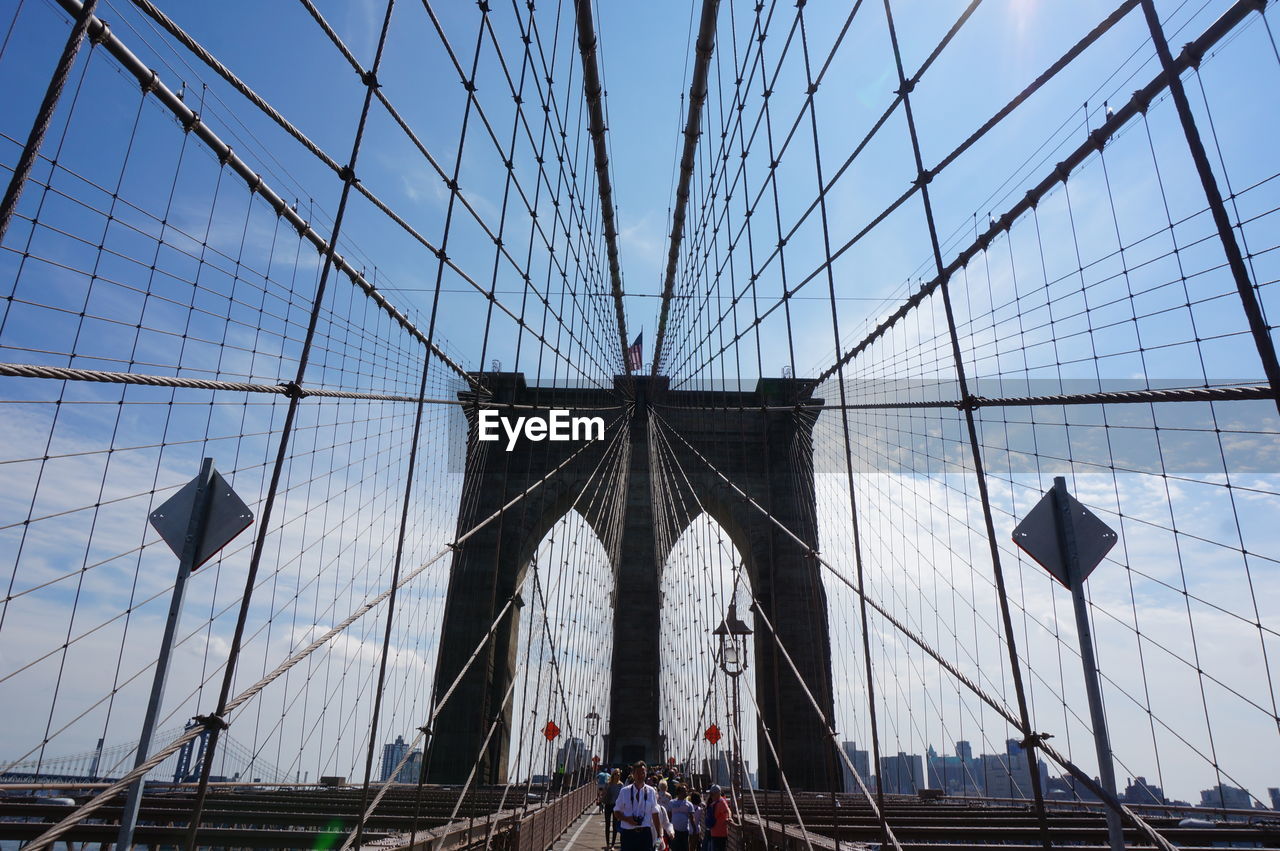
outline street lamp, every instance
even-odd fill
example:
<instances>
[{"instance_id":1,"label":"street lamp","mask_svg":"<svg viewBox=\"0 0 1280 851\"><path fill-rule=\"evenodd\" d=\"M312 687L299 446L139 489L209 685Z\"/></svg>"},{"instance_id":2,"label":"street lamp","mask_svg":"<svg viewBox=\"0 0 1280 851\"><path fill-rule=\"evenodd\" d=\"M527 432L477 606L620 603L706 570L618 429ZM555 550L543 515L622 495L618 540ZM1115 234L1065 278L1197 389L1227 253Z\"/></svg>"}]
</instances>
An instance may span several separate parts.
<instances>
[{"instance_id":1,"label":"street lamp","mask_svg":"<svg viewBox=\"0 0 1280 851\"><path fill-rule=\"evenodd\" d=\"M736 802L743 782L740 748L741 736L739 722L740 713L739 694L739 679L747 667L746 636L752 635L752 631L736 614L736 600L731 600L726 617L712 633L719 637L719 666L731 679L731 693L733 721L733 734L730 738L731 761L733 766L731 786Z\"/></svg>"},{"instance_id":2,"label":"street lamp","mask_svg":"<svg viewBox=\"0 0 1280 851\"><path fill-rule=\"evenodd\" d=\"M594 754L595 750L594 741L599 729L600 719L600 715L593 709L586 717L585 730L587 734L589 743L588 748L590 754Z\"/></svg>"}]
</instances>

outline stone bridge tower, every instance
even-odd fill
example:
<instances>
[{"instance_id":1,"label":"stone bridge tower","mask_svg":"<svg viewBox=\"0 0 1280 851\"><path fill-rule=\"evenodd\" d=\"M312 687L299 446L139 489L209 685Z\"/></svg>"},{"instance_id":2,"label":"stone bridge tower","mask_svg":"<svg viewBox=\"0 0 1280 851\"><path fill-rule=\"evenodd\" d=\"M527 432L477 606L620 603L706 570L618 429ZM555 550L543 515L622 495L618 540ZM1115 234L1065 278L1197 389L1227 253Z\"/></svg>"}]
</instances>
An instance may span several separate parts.
<instances>
[{"instance_id":1,"label":"stone bridge tower","mask_svg":"<svg viewBox=\"0 0 1280 851\"><path fill-rule=\"evenodd\" d=\"M660 684L658 640L650 626L660 618L660 573L669 553L660 550L655 534L650 444L653 418L659 417L707 459L702 461L679 438L668 441L688 480L667 484L682 491L674 501L678 530L689 526L702 508L725 529L743 558L753 591L827 717L832 717L832 684L826 596L816 560L726 485L707 462L817 550L812 437L816 411L794 407L811 399L814 381L762 378L753 391L671 391L666 378L618 377L614 393L603 390L529 386L519 373L484 373L480 377L495 402L533 407L510 412L526 416L564 408L578 415L605 416L607 437L565 463L582 443L521 440L509 453L504 442L477 441L472 413L458 531L467 531L563 464L564 468L462 544L453 556L434 692L439 696L453 683L508 600L519 591L532 554L550 528L575 505L605 544L615 573L612 691L604 758L611 763L666 759L659 722ZM515 606L501 621L436 722L428 759L428 780L443 783L463 783L480 756L478 782L505 783L509 749L510 706L501 702L515 674L519 611ZM832 790L840 777L833 743L767 630L757 628L751 660L762 723L769 729L788 779L794 788ZM619 488L592 476L615 436L621 442L624 510L621 537L608 541L605 521ZM761 786L780 789L777 768L760 736ZM481 755L488 724L500 715L504 722ZM684 742L672 744L672 752L687 750Z\"/></svg>"}]
</instances>

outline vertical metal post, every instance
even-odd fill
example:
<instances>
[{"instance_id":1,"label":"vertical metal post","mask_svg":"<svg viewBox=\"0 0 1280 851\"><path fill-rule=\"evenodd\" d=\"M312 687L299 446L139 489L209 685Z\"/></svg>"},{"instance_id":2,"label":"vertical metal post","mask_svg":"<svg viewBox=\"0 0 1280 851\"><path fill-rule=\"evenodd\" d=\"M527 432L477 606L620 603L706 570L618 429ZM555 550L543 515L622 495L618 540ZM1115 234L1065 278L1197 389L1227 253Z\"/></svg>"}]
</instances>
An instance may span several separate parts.
<instances>
[{"instance_id":1,"label":"vertical metal post","mask_svg":"<svg viewBox=\"0 0 1280 851\"><path fill-rule=\"evenodd\" d=\"M732 764L731 783L731 795L735 807L741 799L743 783L742 760L741 753L742 737L740 725L740 708L739 675L733 675L732 683L733 734L730 738Z\"/></svg>"},{"instance_id":2,"label":"vertical metal post","mask_svg":"<svg viewBox=\"0 0 1280 851\"><path fill-rule=\"evenodd\" d=\"M170 659L175 642L187 582L202 545L207 524L212 491L213 459L206 456L202 462L195 495L164 632L157 659L155 673L135 759L135 768L145 762L148 757L160 710L166 683ZM131 848L146 777L138 777L129 789L121 819L116 845L117 851L127 851Z\"/></svg>"},{"instance_id":3,"label":"vertical metal post","mask_svg":"<svg viewBox=\"0 0 1280 851\"><path fill-rule=\"evenodd\" d=\"M1053 491L1055 503L1058 540L1073 602L1098 765L1101 785L1109 795L1116 797L1116 788L1112 753L1102 701L1099 678L1084 592L1084 576L1079 564L1077 540L1064 477L1055 477ZM1105 810L1111 851L1123 851L1125 846L1120 815L1110 807ZM1033 772L1039 767L1031 765Z\"/></svg>"}]
</instances>

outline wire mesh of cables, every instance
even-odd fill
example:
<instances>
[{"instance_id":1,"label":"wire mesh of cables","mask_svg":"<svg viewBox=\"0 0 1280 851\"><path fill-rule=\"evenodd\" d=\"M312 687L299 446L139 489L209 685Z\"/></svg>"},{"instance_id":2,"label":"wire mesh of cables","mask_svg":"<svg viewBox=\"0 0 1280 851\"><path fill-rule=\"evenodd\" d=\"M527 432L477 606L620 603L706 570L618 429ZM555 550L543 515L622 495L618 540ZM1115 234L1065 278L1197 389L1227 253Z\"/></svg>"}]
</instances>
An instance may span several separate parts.
<instances>
[{"instance_id":1,"label":"wire mesh of cables","mask_svg":"<svg viewBox=\"0 0 1280 851\"><path fill-rule=\"evenodd\" d=\"M68 767L109 784L141 774L200 786L238 780L307 785L329 776L364 785L366 804L393 782L422 780L387 743L429 724L445 695L434 686L450 548L475 531L455 525L466 490L467 413L488 400L483 374L526 371L547 384L607 388L624 372L601 204L588 129L591 95L585 88L572 3L435 8L431 3L386 3L368 20L331 22L309 1L270 9L261 31L290 34L263 48L285 75L223 62L226 18L174 19L150 3L70 3L21 2L4 13L0 71L6 81L0 151L11 193L5 197L0 352L5 433L0 685L6 704L27 706L6 725L0 770L9 782L67 775ZM254 525L191 576L151 763L134 769L135 746L175 573L175 560L147 518L193 476L207 456L255 514ZM542 645L580 600L600 544L576 532L539 556L545 573L526 596L536 629L527 707L607 692L607 676L582 640ZM545 767L526 748L519 761L525 778ZM199 745L193 770L175 771L173 762Z\"/></svg>"},{"instance_id":2,"label":"wire mesh of cables","mask_svg":"<svg viewBox=\"0 0 1280 851\"><path fill-rule=\"evenodd\" d=\"M1085 592L1122 802L1135 806L1188 802L1229 811L1265 806L1277 741L1275 540L1268 520L1277 495L1274 328L1275 161L1253 126L1274 113L1273 86L1239 84L1276 78L1273 10L1266 4L1139 2L1076 9L1070 16L994 2L950 3L926 20L889 1L843 7L719 4L705 100L691 149L688 216L676 220L653 368L689 394L683 416L708 423L731 406L708 391L749 387L764 376L817 377L809 396L772 409L816 414L811 446L795 462L814 474L818 545L831 629L834 715L829 726L846 792L912 793L929 787L957 796L1048 801L1097 801L1097 765L1070 592L1012 543L1011 532L1059 477L1119 538ZM761 501L759 521L803 532Z\"/></svg>"},{"instance_id":3,"label":"wire mesh of cables","mask_svg":"<svg viewBox=\"0 0 1280 851\"><path fill-rule=\"evenodd\" d=\"M1034 8L995 0L940 3L934 15L907 15L902 3L807 4L704 2L696 30L690 17L689 111L673 136L680 163L647 401L635 392L624 313L595 16L587 4L382 3L363 20L328 18L311 0L271 5L247 28L216 10L184 10L176 19L147 0L22 0L0 20L0 159L12 179L0 215L3 603L0 605L0 699L30 707L2 731L0 775L37 779L84 770L107 786L76 811L80 819L140 775L181 774L194 788L193 842L211 782L268 776L266 783L337 777L360 786L343 850L367 840L371 816L407 786L423 787L440 732L434 727L472 665L495 669L499 641L512 676L490 683L464 779L440 812L413 814L412 831L485 811L528 810L544 790L581 778L611 719L609 652L632 475L646 474L661 616L644 626L659 657L660 759L715 777L726 761L750 760L804 825L795 791L838 786L863 798L897 848L884 800L922 790L1047 804L1098 798L1155 844L1168 844L1143 820L1180 798L1237 816L1260 802L1280 745L1275 676L1277 362L1269 315L1276 277L1273 7L1250 0L1127 0L1111 5ZM151 678L174 557L146 520L210 457L255 514L255 525L192 576L155 752L136 769L128 744ZM1070 594L1013 545L1010 535L1055 478L1117 532L1118 542L1088 581L1088 612L1119 776L1131 779L1115 794L1094 782L1093 733ZM473 439L496 388L522 385L533 405L567 389L595 391L609 417L601 443L565 454L547 444L479 482L466 474L503 450ZM437 665L451 565L467 542L517 524L539 530L506 588L495 582L456 681ZM734 678L717 627L740 611L747 671ZM739 805L759 810L749 779L726 765ZM70 828L55 824L35 842L50 845Z\"/></svg>"}]
</instances>

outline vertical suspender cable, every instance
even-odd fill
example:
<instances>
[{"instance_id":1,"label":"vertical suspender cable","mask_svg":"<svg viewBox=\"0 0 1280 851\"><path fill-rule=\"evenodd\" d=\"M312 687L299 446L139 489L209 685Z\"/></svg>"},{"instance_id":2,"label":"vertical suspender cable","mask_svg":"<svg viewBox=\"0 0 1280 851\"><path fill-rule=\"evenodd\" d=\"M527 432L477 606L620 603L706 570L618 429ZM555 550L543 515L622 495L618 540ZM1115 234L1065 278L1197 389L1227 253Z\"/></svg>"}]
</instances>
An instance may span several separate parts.
<instances>
[{"instance_id":1,"label":"vertical suspender cable","mask_svg":"<svg viewBox=\"0 0 1280 851\"><path fill-rule=\"evenodd\" d=\"M900 84L900 90L918 175L918 182L936 268L941 280L941 292L958 383L964 403L963 409L989 546L1004 634L1022 729L1025 735L1022 745L1026 752L1042 845L1048 851L1052 846L1036 752L1039 738L1033 734L1001 560L995 531L984 466L968 384L949 289L949 278L946 274L928 189L931 174L924 168L910 97L914 83L909 83L905 75L889 0L883 1Z\"/></svg>"},{"instance_id":2,"label":"vertical suspender cable","mask_svg":"<svg viewBox=\"0 0 1280 851\"><path fill-rule=\"evenodd\" d=\"M1263 369L1274 393L1280 391L1280 365L1270 331L1233 230L1217 180L1213 172L1180 76L1152 0L1141 0L1141 6L1175 106L1199 178L1246 316ZM1187 54L1193 67L1198 66L1200 57L1188 46ZM1280 410L1280 396L1276 396L1276 405ZM1259 13L1265 4L1257 3Z\"/></svg>"},{"instance_id":3,"label":"vertical suspender cable","mask_svg":"<svg viewBox=\"0 0 1280 851\"><path fill-rule=\"evenodd\" d=\"M365 81L366 91L349 163L342 169L343 187L324 261L311 308L307 331L299 356L299 360L268 489L246 578L246 583L226 664L216 711L200 720L210 729L199 784L184 844L185 851L194 851L201 817L220 733L227 725L225 717L254 587L284 466L287 459L291 436L299 404L305 394L302 387L323 304L326 288L351 190L356 182L355 170L374 92L377 87L376 72L380 66L395 0L388 0L374 63Z\"/></svg>"}]
</instances>

